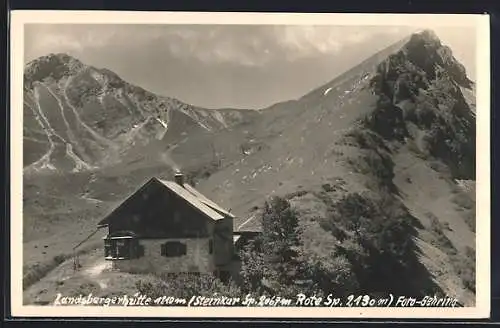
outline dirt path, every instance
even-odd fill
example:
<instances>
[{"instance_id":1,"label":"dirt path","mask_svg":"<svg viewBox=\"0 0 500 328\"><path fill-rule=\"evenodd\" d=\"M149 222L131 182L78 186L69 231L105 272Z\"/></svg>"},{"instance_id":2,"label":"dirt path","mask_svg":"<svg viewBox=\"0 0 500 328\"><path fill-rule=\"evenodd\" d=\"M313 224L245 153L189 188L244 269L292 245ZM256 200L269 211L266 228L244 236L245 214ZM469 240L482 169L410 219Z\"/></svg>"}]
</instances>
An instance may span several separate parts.
<instances>
[{"instance_id":1,"label":"dirt path","mask_svg":"<svg viewBox=\"0 0 500 328\"><path fill-rule=\"evenodd\" d=\"M82 275L88 278L97 283L101 289L107 289L107 283L108 279L104 278L102 274L104 272L111 269L110 262L105 260L104 258L99 258L89 266L82 271Z\"/></svg>"},{"instance_id":2,"label":"dirt path","mask_svg":"<svg viewBox=\"0 0 500 328\"><path fill-rule=\"evenodd\" d=\"M79 256L79 261L81 266L78 271L74 271L73 258L67 260L53 270L39 281L30 286L23 294L25 304L48 304L54 301L55 297L59 293L66 295L94 292L105 290L108 286L108 282L109 278L106 273L110 268L110 263L105 261L103 257L102 250L97 250L88 254Z\"/></svg>"}]
</instances>

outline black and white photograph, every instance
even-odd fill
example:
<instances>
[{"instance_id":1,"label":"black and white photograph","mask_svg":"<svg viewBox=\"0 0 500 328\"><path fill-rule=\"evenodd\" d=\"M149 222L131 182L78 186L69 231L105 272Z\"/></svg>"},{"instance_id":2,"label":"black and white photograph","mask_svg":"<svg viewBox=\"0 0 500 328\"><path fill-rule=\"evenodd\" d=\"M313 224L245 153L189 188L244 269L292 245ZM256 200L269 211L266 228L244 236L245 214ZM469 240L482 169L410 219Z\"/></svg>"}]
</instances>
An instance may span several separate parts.
<instances>
[{"instance_id":1,"label":"black and white photograph","mask_svg":"<svg viewBox=\"0 0 500 328\"><path fill-rule=\"evenodd\" d=\"M487 317L489 313L490 166L489 161L489 21L487 15L182 13L42 12L12 12L11 75L11 203L12 311L21 315L50 316L347 317Z\"/></svg>"}]
</instances>

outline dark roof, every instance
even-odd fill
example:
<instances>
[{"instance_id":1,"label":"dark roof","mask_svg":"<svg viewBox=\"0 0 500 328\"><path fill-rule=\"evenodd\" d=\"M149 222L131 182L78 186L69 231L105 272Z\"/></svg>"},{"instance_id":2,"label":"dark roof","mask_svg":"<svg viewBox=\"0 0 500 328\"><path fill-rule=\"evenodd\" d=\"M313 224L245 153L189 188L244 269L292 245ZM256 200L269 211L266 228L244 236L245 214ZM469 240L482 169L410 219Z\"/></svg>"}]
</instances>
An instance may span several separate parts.
<instances>
[{"instance_id":1,"label":"dark roof","mask_svg":"<svg viewBox=\"0 0 500 328\"><path fill-rule=\"evenodd\" d=\"M204 203L199 197L183 187L177 183L172 181L162 180L157 180L169 189L188 202L207 216L215 220L223 219L225 217L219 213L214 209Z\"/></svg>"},{"instance_id":2,"label":"dark roof","mask_svg":"<svg viewBox=\"0 0 500 328\"><path fill-rule=\"evenodd\" d=\"M230 213L215 203L202 194L192 186L186 183L182 186L200 200L201 202L215 210L224 215L234 218L236 217L231 213Z\"/></svg>"},{"instance_id":3,"label":"dark roof","mask_svg":"<svg viewBox=\"0 0 500 328\"><path fill-rule=\"evenodd\" d=\"M154 181L158 182L160 184L183 199L207 217L213 220L218 220L223 219L227 216L228 217L234 218L234 216L226 211L203 195L193 187L187 184L182 186L175 182L153 178L145 184L131 195L102 220L98 224L98 226L106 226L111 215L124 205L132 196L140 192L148 184Z\"/></svg>"}]
</instances>

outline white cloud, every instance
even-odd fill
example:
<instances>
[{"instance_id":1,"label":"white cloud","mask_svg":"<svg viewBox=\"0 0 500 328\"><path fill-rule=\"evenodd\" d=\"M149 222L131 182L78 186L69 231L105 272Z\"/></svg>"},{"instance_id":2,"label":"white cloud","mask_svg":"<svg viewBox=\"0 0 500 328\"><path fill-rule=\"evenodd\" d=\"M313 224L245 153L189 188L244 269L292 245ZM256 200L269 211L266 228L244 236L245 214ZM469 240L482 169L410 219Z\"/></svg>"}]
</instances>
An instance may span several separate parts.
<instances>
[{"instance_id":1,"label":"white cloud","mask_svg":"<svg viewBox=\"0 0 500 328\"><path fill-rule=\"evenodd\" d=\"M90 28L83 25L62 25L48 24L38 25L27 25L25 28L25 62L50 53L55 53L64 52L76 55L89 49L103 47L109 44L116 34L115 30L104 27L97 27Z\"/></svg>"},{"instance_id":2,"label":"white cloud","mask_svg":"<svg viewBox=\"0 0 500 328\"><path fill-rule=\"evenodd\" d=\"M290 55L292 59L316 55L317 54L334 53L340 50L342 46L342 41L335 32L335 27L298 26L287 26L285 27L278 27L276 30L276 41L282 46L291 51Z\"/></svg>"},{"instance_id":3,"label":"white cloud","mask_svg":"<svg viewBox=\"0 0 500 328\"><path fill-rule=\"evenodd\" d=\"M84 43L79 40L68 35L60 34L49 34L37 40L37 44L34 46L44 49L63 49L79 51L84 47Z\"/></svg>"},{"instance_id":4,"label":"white cloud","mask_svg":"<svg viewBox=\"0 0 500 328\"><path fill-rule=\"evenodd\" d=\"M264 65L271 60L293 60L325 54L334 54L347 45L363 42L376 33L396 33L400 31L394 28L338 26L235 26L213 25L207 26L195 25L60 25L32 25L27 31L26 55L28 60L52 52L67 52L75 55L87 51L95 51L105 47L121 47L125 56L129 48L137 49L141 47L146 51L168 51L175 56L197 59L206 63L228 62L241 65L254 66Z\"/></svg>"}]
</instances>

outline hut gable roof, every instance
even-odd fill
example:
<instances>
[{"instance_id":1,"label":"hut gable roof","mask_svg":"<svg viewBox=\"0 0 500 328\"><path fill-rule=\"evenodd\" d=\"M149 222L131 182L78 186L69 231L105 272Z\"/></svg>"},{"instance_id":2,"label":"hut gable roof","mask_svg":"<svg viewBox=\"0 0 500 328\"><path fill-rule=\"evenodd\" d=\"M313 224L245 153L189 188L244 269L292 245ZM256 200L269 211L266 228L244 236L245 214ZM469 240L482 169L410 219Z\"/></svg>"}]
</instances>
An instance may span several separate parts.
<instances>
[{"instance_id":1,"label":"hut gable roof","mask_svg":"<svg viewBox=\"0 0 500 328\"><path fill-rule=\"evenodd\" d=\"M152 178L140 188L124 200L124 201L102 220L98 224L98 226L102 227L107 225L112 217L117 211L125 206L132 199L146 189L146 187L152 183L157 183L164 187L163 191L171 191L188 203L194 208L204 214L206 217L215 221L223 219L228 216L234 218L234 216L229 213L197 191L197 190L188 184L180 185L176 182Z\"/></svg>"},{"instance_id":2,"label":"hut gable roof","mask_svg":"<svg viewBox=\"0 0 500 328\"><path fill-rule=\"evenodd\" d=\"M186 183L182 186L188 191L200 200L201 202L215 210L223 215L233 218L235 218L235 216L224 209L212 201L202 194L192 186Z\"/></svg>"},{"instance_id":3,"label":"hut gable roof","mask_svg":"<svg viewBox=\"0 0 500 328\"><path fill-rule=\"evenodd\" d=\"M192 193L175 182L164 180L157 180L165 186L188 202L193 206L202 212L207 216L215 220L223 219L225 217L205 204L200 198L196 195Z\"/></svg>"}]
</instances>

